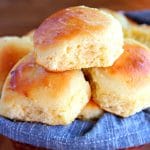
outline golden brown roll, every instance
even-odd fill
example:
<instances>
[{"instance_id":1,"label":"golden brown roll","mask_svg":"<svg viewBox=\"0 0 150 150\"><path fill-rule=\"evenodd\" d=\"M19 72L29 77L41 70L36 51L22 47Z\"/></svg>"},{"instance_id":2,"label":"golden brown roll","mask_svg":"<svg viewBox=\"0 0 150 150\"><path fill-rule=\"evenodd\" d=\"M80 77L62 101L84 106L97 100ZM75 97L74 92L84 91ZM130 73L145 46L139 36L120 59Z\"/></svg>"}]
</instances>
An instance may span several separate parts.
<instances>
[{"instance_id":1,"label":"golden brown roll","mask_svg":"<svg viewBox=\"0 0 150 150\"><path fill-rule=\"evenodd\" d=\"M35 32L34 37L34 43L36 55L36 62L49 70L54 71L60 71L85 68L100 66L111 66L116 59L120 56L123 51L122 47L123 45L123 38L121 26L119 22L113 17L107 13L103 11L97 9L81 6L76 6L78 7L73 7L62 10L52 15L43 22Z\"/></svg>"},{"instance_id":2,"label":"golden brown roll","mask_svg":"<svg viewBox=\"0 0 150 150\"><path fill-rule=\"evenodd\" d=\"M125 38L131 38L136 40L146 45L150 48L150 26L146 25L131 25L130 28L129 28L126 30L124 30Z\"/></svg>"},{"instance_id":3,"label":"golden brown roll","mask_svg":"<svg viewBox=\"0 0 150 150\"><path fill-rule=\"evenodd\" d=\"M100 106L96 104L93 100L90 100L82 110L78 117L79 119L86 120L90 120L97 119L101 116L103 115L103 111L100 107Z\"/></svg>"},{"instance_id":4,"label":"golden brown roll","mask_svg":"<svg viewBox=\"0 0 150 150\"><path fill-rule=\"evenodd\" d=\"M21 120L26 121L32 121L44 123L51 125L63 125L71 123L79 114L85 105L86 105L90 98L90 87L88 82L84 78L84 76L81 70L76 70L56 73L47 71L46 69L40 66L35 63L34 54L29 54L19 61L11 71L8 76L4 85L2 93L2 97L0 101L0 115L13 119Z\"/></svg>"},{"instance_id":5,"label":"golden brown roll","mask_svg":"<svg viewBox=\"0 0 150 150\"><path fill-rule=\"evenodd\" d=\"M132 20L128 18L124 15L118 12L108 9L104 8L100 8L100 10L102 10L108 13L109 13L115 17L120 23L123 29L125 39L126 38L131 38L136 40L146 45L150 48L150 26L148 25L139 25L135 22Z\"/></svg>"},{"instance_id":6,"label":"golden brown roll","mask_svg":"<svg viewBox=\"0 0 150 150\"><path fill-rule=\"evenodd\" d=\"M91 83L92 89L92 96L96 103L100 105L101 108L105 110L120 116L126 117L136 113L137 112L141 111L141 110L150 106L150 50L146 47L139 43L135 41L129 39L125 41L124 48L124 52L119 58L113 65L114 66L103 68L94 68L86 70L87 75Z\"/></svg>"},{"instance_id":7,"label":"golden brown roll","mask_svg":"<svg viewBox=\"0 0 150 150\"><path fill-rule=\"evenodd\" d=\"M98 9L106 12L110 14L118 20L121 25L123 29L124 31L124 29L128 29L130 27L131 23L131 22L126 16L121 13L110 9L104 8L102 8Z\"/></svg>"},{"instance_id":8,"label":"golden brown roll","mask_svg":"<svg viewBox=\"0 0 150 150\"><path fill-rule=\"evenodd\" d=\"M28 53L33 49L33 42L27 37L20 38L18 37L13 37L9 36L11 37L1 37L0 40L0 92L1 94L1 90L6 77L9 72L19 59L20 59Z\"/></svg>"}]
</instances>

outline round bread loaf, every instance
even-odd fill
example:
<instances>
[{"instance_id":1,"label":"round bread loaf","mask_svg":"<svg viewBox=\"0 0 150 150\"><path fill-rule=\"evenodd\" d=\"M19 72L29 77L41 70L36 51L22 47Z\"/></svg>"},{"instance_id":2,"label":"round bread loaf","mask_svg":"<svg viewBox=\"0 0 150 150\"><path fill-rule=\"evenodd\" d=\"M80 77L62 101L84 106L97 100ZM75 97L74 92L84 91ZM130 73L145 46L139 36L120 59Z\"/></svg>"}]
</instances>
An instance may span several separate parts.
<instances>
[{"instance_id":1,"label":"round bread loaf","mask_svg":"<svg viewBox=\"0 0 150 150\"><path fill-rule=\"evenodd\" d=\"M85 105L86 105L90 98L90 88L89 84L85 79L83 74L81 70L76 70L57 73L47 71L46 69L40 66L35 63L35 59L33 54L29 54L19 61L11 71L8 76L4 85L2 93L2 97L0 101L0 113L1 115L12 119L16 119L26 121L42 122L51 125L64 125L72 122L79 114Z\"/></svg>"},{"instance_id":2,"label":"round bread loaf","mask_svg":"<svg viewBox=\"0 0 150 150\"><path fill-rule=\"evenodd\" d=\"M117 59L113 65L114 66L103 68L94 68L86 70L87 75L91 83L92 89L92 96L96 103L100 105L101 108L107 111L111 112L120 116L126 117L136 113L137 112L141 111L141 110L150 106L150 50L146 47L139 43L135 41L129 39L125 41L124 48L124 53L120 56L118 60Z\"/></svg>"},{"instance_id":3,"label":"round bread loaf","mask_svg":"<svg viewBox=\"0 0 150 150\"><path fill-rule=\"evenodd\" d=\"M4 37L0 38L0 92L1 94L1 90L6 77L7 76L9 72L19 59L20 59L32 50L33 50L33 43L28 37L24 37L22 38L10 36L11 37Z\"/></svg>"},{"instance_id":4,"label":"round bread loaf","mask_svg":"<svg viewBox=\"0 0 150 150\"><path fill-rule=\"evenodd\" d=\"M120 24L114 17L103 11L97 9L81 6L76 6L78 7L73 7L61 10L56 13L52 15L43 22L35 32L34 37L34 43L36 55L36 62L51 71L63 71L68 70L85 68L94 67L111 66L116 59L120 56L123 51L122 47L123 45L123 38L122 29Z\"/></svg>"}]
</instances>

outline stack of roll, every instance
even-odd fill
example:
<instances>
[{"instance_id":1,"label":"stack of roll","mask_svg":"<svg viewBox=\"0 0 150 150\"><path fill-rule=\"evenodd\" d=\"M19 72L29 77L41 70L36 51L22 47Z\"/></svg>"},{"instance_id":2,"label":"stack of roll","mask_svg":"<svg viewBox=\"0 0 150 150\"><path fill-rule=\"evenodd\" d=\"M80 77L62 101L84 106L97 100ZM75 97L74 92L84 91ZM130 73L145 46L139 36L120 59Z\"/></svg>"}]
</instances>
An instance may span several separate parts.
<instances>
[{"instance_id":1,"label":"stack of roll","mask_svg":"<svg viewBox=\"0 0 150 150\"><path fill-rule=\"evenodd\" d=\"M127 117L134 114L139 111L150 106L150 91L150 50L144 45L133 40L129 39L124 40L121 24L110 14L105 11L78 5L77 7L71 7L57 12L49 17L35 30L33 40L34 44L31 48L29 53L20 60L10 71L5 81L2 92L0 103L0 114L8 118L18 120L45 123L51 125L65 125L70 123L77 118L84 119L89 119L98 118L103 112L103 110L110 112L123 117Z\"/></svg>"}]
</instances>

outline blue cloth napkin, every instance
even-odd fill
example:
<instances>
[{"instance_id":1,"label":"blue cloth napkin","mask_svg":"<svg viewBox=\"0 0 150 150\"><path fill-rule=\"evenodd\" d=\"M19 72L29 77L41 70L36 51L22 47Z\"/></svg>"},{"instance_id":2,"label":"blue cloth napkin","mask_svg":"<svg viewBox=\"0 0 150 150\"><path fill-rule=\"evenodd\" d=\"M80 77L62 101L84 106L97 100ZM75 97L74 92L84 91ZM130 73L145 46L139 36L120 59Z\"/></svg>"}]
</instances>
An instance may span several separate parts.
<instances>
[{"instance_id":1,"label":"blue cloth napkin","mask_svg":"<svg viewBox=\"0 0 150 150\"><path fill-rule=\"evenodd\" d=\"M124 14L128 17L132 19L138 23L141 24L146 24L150 25L150 10L145 10L143 11L133 11L135 12L131 11L125 12Z\"/></svg>"},{"instance_id":2,"label":"blue cloth napkin","mask_svg":"<svg viewBox=\"0 0 150 150\"><path fill-rule=\"evenodd\" d=\"M25 143L40 147L59 150L100 150L109 150L125 148L130 147L137 146L145 144L150 143L150 109L147 109L136 114L130 117L124 119L116 116L109 113L105 113L98 121L85 121L75 120L72 124L65 126L49 126L38 123L18 122L13 121L2 117L0 117L0 134L1 134L19 142ZM135 19L137 18L139 23L145 23L150 22L150 10L148 13L146 10L146 15L140 12L130 12L124 13L131 17Z\"/></svg>"},{"instance_id":3,"label":"blue cloth napkin","mask_svg":"<svg viewBox=\"0 0 150 150\"><path fill-rule=\"evenodd\" d=\"M105 113L103 117L96 122L92 122L76 120L72 124L65 126L49 126L37 123L18 122L14 122L10 120L0 117L0 133L10 138L23 143L31 144L35 146L54 149L61 150L110 150L124 148L141 145L148 143L150 143L150 110L144 111L132 116L128 118L123 119L115 116L109 113Z\"/></svg>"}]
</instances>

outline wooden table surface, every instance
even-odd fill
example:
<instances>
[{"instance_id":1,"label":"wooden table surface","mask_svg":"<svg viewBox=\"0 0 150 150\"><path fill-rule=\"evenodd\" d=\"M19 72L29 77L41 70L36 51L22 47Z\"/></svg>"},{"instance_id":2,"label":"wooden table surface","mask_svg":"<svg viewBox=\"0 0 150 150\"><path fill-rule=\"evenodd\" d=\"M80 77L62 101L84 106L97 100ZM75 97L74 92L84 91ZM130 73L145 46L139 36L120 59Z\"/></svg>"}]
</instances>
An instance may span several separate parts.
<instances>
[{"instance_id":1,"label":"wooden table surface","mask_svg":"<svg viewBox=\"0 0 150 150\"><path fill-rule=\"evenodd\" d=\"M106 7L115 10L137 10L150 9L150 0L97 0L47 0L0 0L0 36L13 35L21 35L26 34L26 33L34 28L38 27L42 20L44 19L52 13L62 8L69 7L67 6L85 5L93 7ZM39 149L34 147L16 143L2 136L0 136L0 150L34 150ZM146 145L136 148L132 148L132 150L150 150L150 145Z\"/></svg>"}]
</instances>

